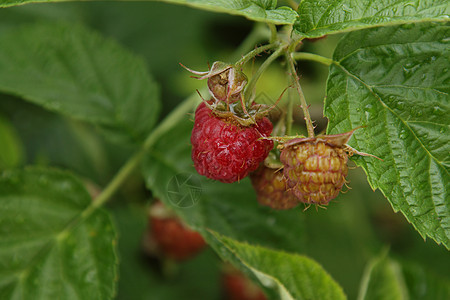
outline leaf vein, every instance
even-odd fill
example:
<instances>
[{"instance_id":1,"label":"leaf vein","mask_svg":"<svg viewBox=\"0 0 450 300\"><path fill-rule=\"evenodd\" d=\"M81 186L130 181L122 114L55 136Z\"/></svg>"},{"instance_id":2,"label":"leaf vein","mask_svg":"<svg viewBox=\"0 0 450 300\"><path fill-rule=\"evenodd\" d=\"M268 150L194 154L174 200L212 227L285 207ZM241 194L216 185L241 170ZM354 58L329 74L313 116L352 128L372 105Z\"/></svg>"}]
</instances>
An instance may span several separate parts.
<instances>
[{"instance_id":1,"label":"leaf vein","mask_svg":"<svg viewBox=\"0 0 450 300\"><path fill-rule=\"evenodd\" d=\"M348 75L354 78L366 87L371 94L387 109L401 121L408 129L413 135L414 137L421 146L431 158L442 166L436 157L435 158L429 150L428 150L408 124L408 121L403 120L397 113L386 104L376 92L374 92L370 85L369 85L360 78L345 68L340 64L336 64Z\"/></svg>"}]
</instances>

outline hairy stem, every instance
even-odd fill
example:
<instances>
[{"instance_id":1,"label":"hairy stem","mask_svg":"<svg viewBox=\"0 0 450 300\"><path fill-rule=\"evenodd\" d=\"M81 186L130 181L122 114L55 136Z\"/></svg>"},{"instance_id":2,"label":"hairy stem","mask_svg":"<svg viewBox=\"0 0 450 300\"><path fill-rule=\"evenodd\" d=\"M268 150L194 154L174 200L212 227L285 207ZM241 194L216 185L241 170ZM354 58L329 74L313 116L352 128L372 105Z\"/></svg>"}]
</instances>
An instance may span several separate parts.
<instances>
[{"instance_id":1,"label":"hairy stem","mask_svg":"<svg viewBox=\"0 0 450 300\"><path fill-rule=\"evenodd\" d=\"M135 169L139 164L144 156L160 137L175 126L180 119L184 118L186 114L190 112L198 100L197 93L188 98L173 110L151 133L146 139L141 147L122 167L101 193L94 199L92 206L94 208L101 206L116 192L121 185Z\"/></svg>"},{"instance_id":2,"label":"hairy stem","mask_svg":"<svg viewBox=\"0 0 450 300\"><path fill-rule=\"evenodd\" d=\"M242 58L242 53L246 53L256 45L264 41L269 40L270 36L269 30L265 25L260 23L256 23L252 30L245 39L238 47L233 53L230 58L230 61L234 61L238 60Z\"/></svg>"},{"instance_id":3,"label":"hairy stem","mask_svg":"<svg viewBox=\"0 0 450 300\"><path fill-rule=\"evenodd\" d=\"M268 24L268 25L270 29L271 33L270 43L273 43L278 40L277 39L278 34L277 33L277 29L275 25L271 23Z\"/></svg>"},{"instance_id":4,"label":"hairy stem","mask_svg":"<svg viewBox=\"0 0 450 300\"><path fill-rule=\"evenodd\" d=\"M331 65L334 61L333 60L316 54L303 52L295 52L297 53L292 53L292 58L295 60L308 60L318 62L327 66Z\"/></svg>"},{"instance_id":5,"label":"hairy stem","mask_svg":"<svg viewBox=\"0 0 450 300\"><path fill-rule=\"evenodd\" d=\"M276 46L280 44L276 42L274 43L273 43L258 47L248 53L244 56L238 61L237 61L235 65L239 67L239 66L243 66L247 61L253 58L263 52L276 47Z\"/></svg>"},{"instance_id":6,"label":"hairy stem","mask_svg":"<svg viewBox=\"0 0 450 300\"><path fill-rule=\"evenodd\" d=\"M308 133L308 137L314 137L314 128L310 115L307 103L302 90L294 63L294 61L291 55L287 54L286 56L289 70L292 75L294 79L294 85L296 89L300 99L301 105L301 107L303 111L307 129Z\"/></svg>"},{"instance_id":7,"label":"hairy stem","mask_svg":"<svg viewBox=\"0 0 450 300\"><path fill-rule=\"evenodd\" d=\"M286 130L285 135L286 135L290 136L292 133L293 115L294 99L292 96L292 92L290 91L288 91L288 103L287 107L285 125L286 123Z\"/></svg>"},{"instance_id":8,"label":"hairy stem","mask_svg":"<svg viewBox=\"0 0 450 300\"><path fill-rule=\"evenodd\" d=\"M293 0L288 0L288 3L290 7L296 11L298 10L298 5L299 7L298 3Z\"/></svg>"},{"instance_id":9,"label":"hairy stem","mask_svg":"<svg viewBox=\"0 0 450 300\"><path fill-rule=\"evenodd\" d=\"M247 103L251 103L254 99L255 95L256 84L258 79L272 62L280 56L282 55L285 50L285 47L281 46L278 49L270 55L263 63L257 71L252 77L249 83L245 89L244 96L245 101L247 101Z\"/></svg>"}]
</instances>

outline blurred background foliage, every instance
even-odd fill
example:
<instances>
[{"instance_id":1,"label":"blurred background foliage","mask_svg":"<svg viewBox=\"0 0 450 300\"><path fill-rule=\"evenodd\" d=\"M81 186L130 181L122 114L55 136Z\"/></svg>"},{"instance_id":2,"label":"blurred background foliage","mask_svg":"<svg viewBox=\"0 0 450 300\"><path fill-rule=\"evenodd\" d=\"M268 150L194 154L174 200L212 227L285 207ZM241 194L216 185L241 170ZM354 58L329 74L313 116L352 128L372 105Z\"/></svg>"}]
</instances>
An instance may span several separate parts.
<instances>
[{"instance_id":1,"label":"blurred background foliage","mask_svg":"<svg viewBox=\"0 0 450 300\"><path fill-rule=\"evenodd\" d=\"M150 71L161 87L163 111L162 117L184 99L206 83L191 79L188 73L178 65L182 63L195 70L206 70L209 63L219 60L226 62L256 24L244 18L203 11L186 7L154 2L93 2L28 5L0 10L0 34L22 25L42 21L81 23L120 43L132 52L144 58ZM351 190L342 195L325 210L311 208L304 213L298 208L298 214L304 216L307 235L305 243L306 254L320 263L343 287L350 299L356 298L364 268L371 259L388 247L391 257L406 263L416 264L439 276L449 277L450 263L447 251L430 240L424 241L402 215L395 213L379 191L372 192L361 169L350 170L349 178ZM106 184L135 149L111 144L88 125L53 113L9 95L0 94L0 146L10 148L6 157L0 157L0 167L16 167L30 164L49 165L71 169L83 177L95 190ZM120 276L118 287L118 299L221 299L220 275L222 264L210 248L193 260L179 264L174 272L144 254L141 244L147 225L147 207L152 194L145 190L142 178L137 171L127 182L121 192L109 206L114 215L119 232ZM328 72L326 67L312 62L299 62L301 82L311 107L312 118L318 121L319 130L325 130L326 120L322 116L322 106ZM258 98L274 102L288 85L286 72L281 64L274 64L264 75L258 85ZM305 41L302 50L330 57L340 36L330 36L317 41ZM302 115L296 115L296 129L302 133ZM257 69L254 65L261 62L257 59L248 67L247 74ZM257 201L255 197L244 201Z\"/></svg>"}]
</instances>

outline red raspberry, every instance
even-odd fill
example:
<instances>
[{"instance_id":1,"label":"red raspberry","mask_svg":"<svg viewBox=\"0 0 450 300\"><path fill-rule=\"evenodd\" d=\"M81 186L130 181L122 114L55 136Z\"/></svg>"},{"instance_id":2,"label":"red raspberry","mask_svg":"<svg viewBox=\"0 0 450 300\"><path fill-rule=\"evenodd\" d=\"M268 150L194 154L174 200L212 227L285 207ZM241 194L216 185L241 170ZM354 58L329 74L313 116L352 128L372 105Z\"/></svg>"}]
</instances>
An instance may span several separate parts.
<instances>
[{"instance_id":1,"label":"red raspberry","mask_svg":"<svg viewBox=\"0 0 450 300\"><path fill-rule=\"evenodd\" d=\"M206 245L206 244L202 236L197 232L190 229L177 217L168 211L162 203L158 202L151 207L150 214L150 219L151 239L154 244L153 247L152 252L159 252L164 256L179 261L184 260L192 257L202 250Z\"/></svg>"},{"instance_id":2,"label":"red raspberry","mask_svg":"<svg viewBox=\"0 0 450 300\"><path fill-rule=\"evenodd\" d=\"M231 300L266 300L267 298L259 287L249 279L240 272L236 270L234 271L229 271L223 275L222 281L227 297L224 299Z\"/></svg>"},{"instance_id":3,"label":"red raspberry","mask_svg":"<svg viewBox=\"0 0 450 300\"><path fill-rule=\"evenodd\" d=\"M287 183L282 171L275 169L269 168L265 166L261 166L258 170L250 175L253 186L257 194L257 200L262 205L268 206L274 209L279 210L291 209L298 205L299 201L288 187Z\"/></svg>"},{"instance_id":4,"label":"red raspberry","mask_svg":"<svg viewBox=\"0 0 450 300\"><path fill-rule=\"evenodd\" d=\"M192 158L195 167L198 173L212 179L218 180L226 183L230 183L241 180L251 172L257 169L260 163L266 158L273 146L273 141L260 138L269 136L273 128L272 123L265 117L258 120L256 124L248 126L239 125L232 117L226 118L217 117L203 102L196 109L194 126L191 137L192 149Z\"/></svg>"},{"instance_id":5,"label":"red raspberry","mask_svg":"<svg viewBox=\"0 0 450 300\"><path fill-rule=\"evenodd\" d=\"M282 151L280 159L284 166L284 174L287 179L288 185L292 190L296 197L302 202L310 204L326 205L338 195L344 183L348 171L347 164L348 156L344 148L340 145L334 144L329 140L318 138L308 138L304 139L296 139L289 142Z\"/></svg>"}]
</instances>

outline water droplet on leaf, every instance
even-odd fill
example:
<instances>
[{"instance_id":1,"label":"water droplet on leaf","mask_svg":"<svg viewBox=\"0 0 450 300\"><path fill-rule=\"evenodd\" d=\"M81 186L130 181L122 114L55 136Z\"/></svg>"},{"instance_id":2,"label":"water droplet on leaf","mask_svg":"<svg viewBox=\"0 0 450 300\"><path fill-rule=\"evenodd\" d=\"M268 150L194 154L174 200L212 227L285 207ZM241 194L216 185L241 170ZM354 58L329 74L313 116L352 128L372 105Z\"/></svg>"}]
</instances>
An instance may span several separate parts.
<instances>
[{"instance_id":1,"label":"water droplet on leaf","mask_svg":"<svg viewBox=\"0 0 450 300\"><path fill-rule=\"evenodd\" d=\"M444 111L440 106L435 106L433 109L433 111L435 114L442 115Z\"/></svg>"},{"instance_id":2,"label":"water droplet on leaf","mask_svg":"<svg viewBox=\"0 0 450 300\"><path fill-rule=\"evenodd\" d=\"M351 13L352 12L352 8L351 8L344 4L342 7L342 10L347 13Z\"/></svg>"},{"instance_id":3,"label":"water droplet on leaf","mask_svg":"<svg viewBox=\"0 0 450 300\"><path fill-rule=\"evenodd\" d=\"M414 24L410 23L411 24L405 24L401 26L403 29L409 29L413 28Z\"/></svg>"},{"instance_id":4,"label":"water droplet on leaf","mask_svg":"<svg viewBox=\"0 0 450 300\"><path fill-rule=\"evenodd\" d=\"M407 131L403 129L403 130L400 131L400 133L399 137L404 140L405 139L408 137L408 133Z\"/></svg>"}]
</instances>

